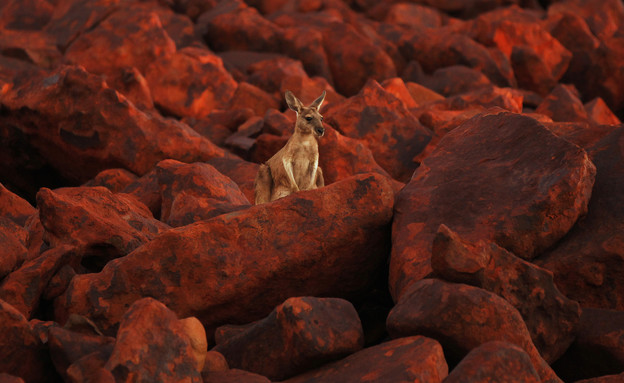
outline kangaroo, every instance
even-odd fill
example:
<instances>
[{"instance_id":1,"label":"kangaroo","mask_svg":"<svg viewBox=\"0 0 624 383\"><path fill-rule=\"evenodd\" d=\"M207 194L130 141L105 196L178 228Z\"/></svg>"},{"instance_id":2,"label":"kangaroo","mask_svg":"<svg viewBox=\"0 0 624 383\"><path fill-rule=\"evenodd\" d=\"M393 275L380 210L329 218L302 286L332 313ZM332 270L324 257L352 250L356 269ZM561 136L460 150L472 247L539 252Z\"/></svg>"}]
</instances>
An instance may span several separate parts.
<instances>
[{"instance_id":1,"label":"kangaroo","mask_svg":"<svg viewBox=\"0 0 624 383\"><path fill-rule=\"evenodd\" d=\"M326 95L325 91L307 107L290 91L286 91L285 96L288 107L297 113L294 133L280 150L264 164L261 164L254 183L255 193L255 204L266 203L289 195L297 191L314 189L324 186L324 180L322 170L318 165L319 156L317 139L324 135L323 118L319 111Z\"/></svg>"}]
</instances>

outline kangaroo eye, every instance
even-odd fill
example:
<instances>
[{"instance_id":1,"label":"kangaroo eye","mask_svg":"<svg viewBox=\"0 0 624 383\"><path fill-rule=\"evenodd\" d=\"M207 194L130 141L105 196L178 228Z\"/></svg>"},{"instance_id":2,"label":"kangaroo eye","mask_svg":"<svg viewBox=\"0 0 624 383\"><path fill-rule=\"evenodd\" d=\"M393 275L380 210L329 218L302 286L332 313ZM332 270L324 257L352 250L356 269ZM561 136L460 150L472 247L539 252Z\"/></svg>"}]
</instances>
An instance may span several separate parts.
<instances>
[{"instance_id":1,"label":"kangaroo eye","mask_svg":"<svg viewBox=\"0 0 624 383\"><path fill-rule=\"evenodd\" d=\"M305 118L307 121L311 121L312 119L312 117L308 116L309 117L305 117Z\"/></svg>"},{"instance_id":2,"label":"kangaroo eye","mask_svg":"<svg viewBox=\"0 0 624 383\"><path fill-rule=\"evenodd\" d=\"M322 122L324 118L321 116L320 119Z\"/></svg>"}]
</instances>

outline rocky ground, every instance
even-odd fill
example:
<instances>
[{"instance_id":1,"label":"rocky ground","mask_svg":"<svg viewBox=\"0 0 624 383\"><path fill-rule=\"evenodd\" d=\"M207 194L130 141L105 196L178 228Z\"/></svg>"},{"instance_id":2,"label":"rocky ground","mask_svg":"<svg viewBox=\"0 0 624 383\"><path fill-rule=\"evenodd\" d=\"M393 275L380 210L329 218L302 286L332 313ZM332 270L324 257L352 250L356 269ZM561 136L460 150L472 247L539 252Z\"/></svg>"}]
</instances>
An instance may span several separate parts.
<instances>
[{"instance_id":1,"label":"rocky ground","mask_svg":"<svg viewBox=\"0 0 624 383\"><path fill-rule=\"evenodd\" d=\"M494 382L622 382L624 378L624 125L624 7L622 0L406 0L5 0L0 3L0 382ZM289 89L307 104L325 90L325 135L320 142L320 161L327 187L253 207L253 181L259 165L286 143L296 118L282 97Z\"/></svg>"}]
</instances>

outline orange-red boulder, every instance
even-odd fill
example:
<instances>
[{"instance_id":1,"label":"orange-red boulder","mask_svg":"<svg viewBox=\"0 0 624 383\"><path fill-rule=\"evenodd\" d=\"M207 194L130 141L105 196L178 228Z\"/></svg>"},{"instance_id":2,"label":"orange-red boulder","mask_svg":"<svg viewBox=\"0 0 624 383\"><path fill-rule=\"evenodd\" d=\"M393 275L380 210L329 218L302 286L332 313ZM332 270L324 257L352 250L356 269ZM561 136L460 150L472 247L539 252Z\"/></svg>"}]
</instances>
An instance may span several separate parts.
<instances>
[{"instance_id":1,"label":"orange-red boulder","mask_svg":"<svg viewBox=\"0 0 624 383\"><path fill-rule=\"evenodd\" d=\"M0 247L2 250L2 254L0 257L0 281L11 272L19 267L27 258L28 250L25 246L25 238L27 234L27 231L8 218L0 217Z\"/></svg>"},{"instance_id":2,"label":"orange-red boulder","mask_svg":"<svg viewBox=\"0 0 624 383\"><path fill-rule=\"evenodd\" d=\"M617 125L621 124L620 119L615 115L601 98L597 97L589 102L584 104L585 111L586 111L588 120L593 124L598 125Z\"/></svg>"},{"instance_id":3,"label":"orange-red boulder","mask_svg":"<svg viewBox=\"0 0 624 383\"><path fill-rule=\"evenodd\" d=\"M582 314L579 328L574 342L564 355L553 366L565 381L574 381L622 373L624 364L624 311L602 309L584 308Z\"/></svg>"},{"instance_id":4,"label":"orange-red boulder","mask_svg":"<svg viewBox=\"0 0 624 383\"><path fill-rule=\"evenodd\" d=\"M468 241L489 240L525 259L531 259L553 245L567 233L579 217L586 213L596 170L584 150L554 135L534 119L520 115L503 112L495 114L482 114L468 121L444 136L436 148L421 164L408 184L398 193L393 222L393 246L390 264L390 288L396 302L408 286L431 273L430 258L433 239L440 224L446 225Z\"/></svg>"},{"instance_id":5,"label":"orange-red boulder","mask_svg":"<svg viewBox=\"0 0 624 383\"><path fill-rule=\"evenodd\" d=\"M150 88L155 104L167 113L179 117L189 117L202 118L208 116L212 110L227 108L237 88L237 83L225 69L221 58L204 48L194 47L186 47L170 55L163 56L150 62L145 71L145 76Z\"/></svg>"},{"instance_id":6,"label":"orange-red boulder","mask_svg":"<svg viewBox=\"0 0 624 383\"><path fill-rule=\"evenodd\" d=\"M252 84L245 82L240 82L230 101L230 108L234 108L249 109L253 110L256 116L262 116L270 109L279 109L281 102L281 97L277 97Z\"/></svg>"},{"instance_id":7,"label":"orange-red boulder","mask_svg":"<svg viewBox=\"0 0 624 383\"><path fill-rule=\"evenodd\" d=\"M401 100L385 90L375 80L370 80L360 93L340 103L334 104L324 112L325 122L347 137L363 139L371 150L377 163L396 179L403 182L408 181L417 165L411 163L412 158L423 150L431 137L431 132L421 124L409 111Z\"/></svg>"},{"instance_id":8,"label":"orange-red boulder","mask_svg":"<svg viewBox=\"0 0 624 383\"><path fill-rule=\"evenodd\" d=\"M236 157L223 157L219 158L215 158L206 162L218 170L222 174L228 177L236 183L241 191L249 201L254 201L254 182L259 166L258 164L246 161Z\"/></svg>"},{"instance_id":9,"label":"orange-red boulder","mask_svg":"<svg viewBox=\"0 0 624 383\"><path fill-rule=\"evenodd\" d=\"M183 122L187 123L190 127L201 135L205 137L218 146L224 146L226 139L241 125L255 115L252 109L247 108L241 109L235 108L233 109L214 109L205 117L200 119L190 118L183 119Z\"/></svg>"},{"instance_id":10,"label":"orange-red boulder","mask_svg":"<svg viewBox=\"0 0 624 383\"><path fill-rule=\"evenodd\" d=\"M269 316L255 323L240 333L218 343L214 350L224 355L230 367L257 373L265 376L274 381L280 381L335 360L340 359L361 349L364 343L364 338L360 321L354 307L347 301L335 298L302 297L289 299L274 309Z\"/></svg>"},{"instance_id":11,"label":"orange-red boulder","mask_svg":"<svg viewBox=\"0 0 624 383\"><path fill-rule=\"evenodd\" d=\"M228 369L230 370L222 371L208 372L202 373L203 382L206 383L272 383L269 379L261 375L238 369Z\"/></svg>"},{"instance_id":12,"label":"orange-red boulder","mask_svg":"<svg viewBox=\"0 0 624 383\"><path fill-rule=\"evenodd\" d=\"M248 207L250 203L233 181L219 172L209 164L203 163L186 164L173 160L166 160L158 163L156 167L162 200L160 220L174 227L183 226L194 222L211 218L218 215Z\"/></svg>"},{"instance_id":13,"label":"orange-red boulder","mask_svg":"<svg viewBox=\"0 0 624 383\"><path fill-rule=\"evenodd\" d=\"M416 82L420 83L430 89L445 96L450 96L459 94L474 90L483 87L491 85L490 81L483 73L476 69L463 65L454 65L437 69L429 76L425 76L419 79L415 79Z\"/></svg>"},{"instance_id":14,"label":"orange-red boulder","mask_svg":"<svg viewBox=\"0 0 624 383\"><path fill-rule=\"evenodd\" d=\"M48 351L36 335L31 326L23 315L9 304L0 299L0 372L22 378L26 382L52 382L58 378L55 373L50 358Z\"/></svg>"},{"instance_id":15,"label":"orange-red boulder","mask_svg":"<svg viewBox=\"0 0 624 383\"><path fill-rule=\"evenodd\" d=\"M527 354L521 347L507 342L499 341L492 341L483 344L469 352L456 367L452 370L444 381L446 383L482 383L496 381L511 381L521 383L539 383L541 380L539 375L533 366L530 358Z\"/></svg>"},{"instance_id":16,"label":"orange-red boulder","mask_svg":"<svg viewBox=\"0 0 624 383\"><path fill-rule=\"evenodd\" d=\"M226 323L245 323L265 317L276 305L293 296L326 296L347 297L355 295L370 287L386 260L389 243L388 232L394 196L390 181L381 175L367 174L352 177L320 189L298 193L276 201L165 232L129 255L110 262L100 273L79 275L74 278L66 293L55 301L56 318L62 323L72 312L90 317L106 334L114 331L127 306L144 296L156 297L181 316L194 316L201 320L210 336L216 326ZM98 300L90 300L89 296L97 296Z\"/></svg>"},{"instance_id":17,"label":"orange-red boulder","mask_svg":"<svg viewBox=\"0 0 624 383\"><path fill-rule=\"evenodd\" d=\"M83 186L90 187L100 186L105 187L115 194L120 192L129 185L135 182L139 178L134 174L125 169L115 168L107 169L99 173L92 179L85 183Z\"/></svg>"},{"instance_id":18,"label":"orange-red boulder","mask_svg":"<svg viewBox=\"0 0 624 383\"><path fill-rule=\"evenodd\" d=\"M390 382L403 383L418 381L435 383L442 382L449 372L442 348L438 342L432 339L421 336L415 336L392 340L360 351L343 359L287 380L284 383L306 383L335 382L354 383L364 381L374 383Z\"/></svg>"},{"instance_id":19,"label":"orange-red boulder","mask_svg":"<svg viewBox=\"0 0 624 383\"><path fill-rule=\"evenodd\" d=\"M0 299L10 304L27 318L31 319L39 306L41 298L50 281L53 277L64 265L69 264L76 266L79 261L79 256L75 250L68 246L60 246L43 252L38 258L30 260L21 265L21 267L11 273L4 279L0 285Z\"/></svg>"},{"instance_id":20,"label":"orange-red boulder","mask_svg":"<svg viewBox=\"0 0 624 383\"><path fill-rule=\"evenodd\" d=\"M31 215L35 214L36 210L30 203L8 189L0 183L0 216L11 220L20 226L24 226L27 220Z\"/></svg>"},{"instance_id":21,"label":"orange-red boulder","mask_svg":"<svg viewBox=\"0 0 624 383\"><path fill-rule=\"evenodd\" d=\"M132 304L121 320L112 352L104 367L110 371L118 382L153 381L182 382L202 382L201 370L194 355L194 351L191 341L180 321L173 312L160 302L152 298L143 298Z\"/></svg>"},{"instance_id":22,"label":"orange-red boulder","mask_svg":"<svg viewBox=\"0 0 624 383\"><path fill-rule=\"evenodd\" d=\"M153 218L151 212L140 202L130 195L113 193L104 187L77 187L75 188L63 188L53 191L43 187L37 195L37 203L41 222L45 230L44 241L52 247L60 246L65 244L74 246L87 257L82 264L88 263L97 270L110 260L127 254L170 227Z\"/></svg>"},{"instance_id":23,"label":"orange-red boulder","mask_svg":"<svg viewBox=\"0 0 624 383\"><path fill-rule=\"evenodd\" d=\"M4 164L0 176L10 181L24 192L20 195L34 196L39 187L57 185L61 182L84 183L106 168L124 168L138 175L142 175L148 171L160 160L170 158L187 162L202 161L224 156L224 151L201 136L184 124L164 118L150 112L141 112L116 91L107 87L100 77L88 73L80 67L65 67L44 78L38 77L30 78L22 84L0 95L0 104L3 108L0 124L2 134L21 148L21 155Z\"/></svg>"},{"instance_id":24,"label":"orange-red boulder","mask_svg":"<svg viewBox=\"0 0 624 383\"><path fill-rule=\"evenodd\" d=\"M111 372L103 367L104 366L110 354L110 350L107 355L101 351L95 351L80 358L68 367L66 371L66 381L72 383L90 382L105 383L114 383L116 382L115 378Z\"/></svg>"},{"instance_id":25,"label":"orange-red boulder","mask_svg":"<svg viewBox=\"0 0 624 383\"><path fill-rule=\"evenodd\" d=\"M468 243L446 226L441 225L433 241L431 263L435 274L448 281L468 284L479 287L494 293L505 299L519 311L528 329L534 344L544 359L550 363L556 361L567 349L574 339L581 312L578 303L567 298L556 288L553 280L552 273L519 258L495 244L482 241L475 243Z\"/></svg>"},{"instance_id":26,"label":"orange-red boulder","mask_svg":"<svg viewBox=\"0 0 624 383\"><path fill-rule=\"evenodd\" d=\"M621 277L624 272L624 250L620 244L624 241L623 230L624 205L619 197L624 189L624 128L618 127L587 150L597 169L595 183L589 203L587 215L575 225L573 229L553 248L535 261L538 265L551 271L558 287L566 296L579 302L582 308L588 307L624 310L624 281Z\"/></svg>"},{"instance_id":27,"label":"orange-red boulder","mask_svg":"<svg viewBox=\"0 0 624 383\"><path fill-rule=\"evenodd\" d=\"M557 85L547 97L541 103L536 110L536 113L540 113L550 117L553 121L560 122L582 122L588 120L587 112L583 104L579 98L578 92L572 87L564 85Z\"/></svg>"},{"instance_id":28,"label":"orange-red boulder","mask_svg":"<svg viewBox=\"0 0 624 383\"><path fill-rule=\"evenodd\" d=\"M392 337L400 337L425 334L440 342L450 363L457 362L473 349L489 341L503 341L520 346L528 355L542 382L561 382L549 366L541 357L533 344L529 333L518 311L501 297L482 289L467 285L450 283L435 279L426 279L413 284L391 311L387 319L388 331Z\"/></svg>"}]
</instances>

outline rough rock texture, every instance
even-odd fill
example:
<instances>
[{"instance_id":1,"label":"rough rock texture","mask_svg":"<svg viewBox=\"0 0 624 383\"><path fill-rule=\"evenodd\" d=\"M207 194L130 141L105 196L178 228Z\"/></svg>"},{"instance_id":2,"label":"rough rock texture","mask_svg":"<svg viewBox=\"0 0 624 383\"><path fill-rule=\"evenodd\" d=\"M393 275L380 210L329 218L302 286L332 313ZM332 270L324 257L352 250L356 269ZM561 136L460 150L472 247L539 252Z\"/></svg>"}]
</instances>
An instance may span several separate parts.
<instances>
[{"instance_id":1,"label":"rough rock texture","mask_svg":"<svg viewBox=\"0 0 624 383\"><path fill-rule=\"evenodd\" d=\"M185 164L174 160L166 160L158 163L156 167L162 198L160 220L174 227L183 226L194 222L211 218L215 216L251 206L236 184L229 178L218 172L215 168L208 164L202 163Z\"/></svg>"},{"instance_id":2,"label":"rough rock texture","mask_svg":"<svg viewBox=\"0 0 624 383\"><path fill-rule=\"evenodd\" d=\"M362 139L367 143L373 154L377 163L396 179L403 182L409 180L416 166L410 163L412 158L423 150L431 137L431 132L420 124L416 118L411 114L401 100L385 90L375 81L370 80L357 96L352 97L345 101L328 108L325 113L326 122L345 136Z\"/></svg>"},{"instance_id":3,"label":"rough rock texture","mask_svg":"<svg viewBox=\"0 0 624 383\"><path fill-rule=\"evenodd\" d=\"M420 336L413 336L389 341L376 346L370 347L356 353L344 359L285 381L289 383L338 382L352 383L359 382L390 382L404 383L417 381L440 382L448 375L448 367L440 344L434 340Z\"/></svg>"},{"instance_id":4,"label":"rough rock texture","mask_svg":"<svg viewBox=\"0 0 624 383\"><path fill-rule=\"evenodd\" d=\"M390 267L390 286L395 302L399 300L406 287L429 274L432 242L439 225L444 223L468 241L489 240L525 259L531 259L558 241L586 211L596 171L584 150L555 136L538 122L528 117L507 113L477 116L447 134L416 171L412 179L397 196L393 226L393 246Z\"/></svg>"},{"instance_id":5,"label":"rough rock texture","mask_svg":"<svg viewBox=\"0 0 624 383\"><path fill-rule=\"evenodd\" d=\"M43 187L37 195L37 203L40 209L39 216L44 229L44 241L52 247L60 246L64 244L74 246L83 254L88 257L82 262L94 268L103 266L107 261L127 254L153 238L158 234L169 229L169 226L153 218L151 212L140 202L133 197L125 194L115 194L103 187L78 187L74 188L64 188L53 191Z\"/></svg>"},{"instance_id":6,"label":"rough rock texture","mask_svg":"<svg viewBox=\"0 0 624 383\"><path fill-rule=\"evenodd\" d=\"M27 231L8 218L0 217L0 246L2 249L2 255L0 258L0 280L19 267L27 259L28 251L25 245L25 240L27 235Z\"/></svg>"},{"instance_id":7,"label":"rough rock texture","mask_svg":"<svg viewBox=\"0 0 624 383\"><path fill-rule=\"evenodd\" d=\"M604 309L584 308L583 312L575 341L562 357L553 366L560 376L566 381L571 380L597 377L621 373L624 365L624 312Z\"/></svg>"},{"instance_id":8,"label":"rough rock texture","mask_svg":"<svg viewBox=\"0 0 624 383\"><path fill-rule=\"evenodd\" d=\"M3 133L13 145L15 153L6 150L0 158L9 165L0 172L3 179L7 179L21 191L33 196L40 186L50 185L55 186L61 180L77 183L86 182L104 169L111 167L121 167L139 175L146 173L160 160L170 158L186 161L202 161L224 156L224 151L200 136L186 125L139 110L116 91L106 86L99 77L91 74L79 67L63 67L46 78L34 77L21 86L1 95L0 102L4 110L0 118ZM18 175L10 169L26 169Z\"/></svg>"},{"instance_id":9,"label":"rough rock texture","mask_svg":"<svg viewBox=\"0 0 624 383\"><path fill-rule=\"evenodd\" d=\"M434 272L445 280L473 285L497 294L513 305L521 314L528 329L534 344L544 359L550 363L556 361L566 350L574 339L581 312L578 303L567 298L557 289L554 283L552 273L519 258L495 244L481 241L475 244L465 242L455 233L446 226L441 225L433 241L431 262Z\"/></svg>"},{"instance_id":10,"label":"rough rock texture","mask_svg":"<svg viewBox=\"0 0 624 383\"><path fill-rule=\"evenodd\" d=\"M467 354L457 366L452 370L444 381L446 383L474 382L501 381L508 381L530 383L536 383L541 382L540 376L533 366L530 358L523 349L516 345L510 343L499 341L492 341L483 344L475 348Z\"/></svg>"},{"instance_id":11,"label":"rough rock texture","mask_svg":"<svg viewBox=\"0 0 624 383\"><path fill-rule=\"evenodd\" d=\"M9 190L0 183L0 217L9 219L20 226L24 226L28 218L36 212L35 208L28 202L19 196Z\"/></svg>"},{"instance_id":12,"label":"rough rock texture","mask_svg":"<svg viewBox=\"0 0 624 383\"><path fill-rule=\"evenodd\" d=\"M624 239L622 233L624 206L622 199L618 197L624 189L624 128L619 127L587 150L597 169L596 179L586 217L577 223L574 227L555 248L536 260L537 264L553 272L556 284L565 295L579 302L582 307L591 307L624 310L624 282L621 277L624 272L624 251L620 245Z\"/></svg>"},{"instance_id":13,"label":"rough rock texture","mask_svg":"<svg viewBox=\"0 0 624 383\"><path fill-rule=\"evenodd\" d=\"M263 317L286 298L299 295L320 295L349 296L369 286L384 262L389 245L388 230L394 197L390 182L385 177L370 174L352 177L319 190L298 193L280 200L166 232L127 256L108 263L101 273L81 275L74 278L66 294L56 300L56 315L63 322L69 313L79 313L89 317L106 333L111 333L118 324L125 307L143 296L157 297L180 316L196 316L206 327L209 334L218 325L225 323L243 323Z\"/></svg>"},{"instance_id":14,"label":"rough rock texture","mask_svg":"<svg viewBox=\"0 0 624 383\"><path fill-rule=\"evenodd\" d=\"M391 336L396 337L423 335L438 340L445 349L445 354L451 363L457 362L473 349L489 341L503 341L518 345L528 354L534 367L542 381L561 382L550 367L541 357L532 342L526 326L517 310L506 301L498 296L485 290L467 285L450 283L435 279L424 279L412 285L389 314L387 321L388 330Z\"/></svg>"},{"instance_id":15,"label":"rough rock texture","mask_svg":"<svg viewBox=\"0 0 624 383\"><path fill-rule=\"evenodd\" d=\"M191 342L183 326L174 313L161 303L152 298L145 298L137 301L132 304L121 320L114 347L110 357L104 367L110 371L117 382L150 381L189 382L202 382L201 371L197 364Z\"/></svg>"},{"instance_id":16,"label":"rough rock texture","mask_svg":"<svg viewBox=\"0 0 624 383\"><path fill-rule=\"evenodd\" d=\"M301 297L289 299L274 309L268 317L255 323L244 331L218 344L213 350L223 354L231 368L237 368L263 375L274 381L280 381L355 352L363 347L364 340L360 320L354 308L348 301L332 298Z\"/></svg>"},{"instance_id":17,"label":"rough rock texture","mask_svg":"<svg viewBox=\"0 0 624 383\"><path fill-rule=\"evenodd\" d=\"M105 170L99 173L92 179L87 182L82 186L90 187L101 186L105 187L115 194L120 192L129 185L135 182L138 178L135 174L124 169L116 168Z\"/></svg>"}]
</instances>

